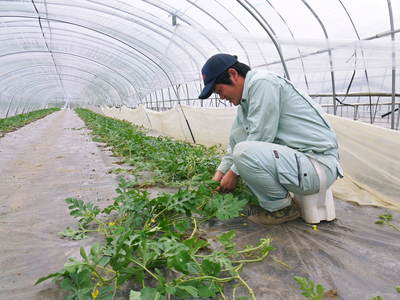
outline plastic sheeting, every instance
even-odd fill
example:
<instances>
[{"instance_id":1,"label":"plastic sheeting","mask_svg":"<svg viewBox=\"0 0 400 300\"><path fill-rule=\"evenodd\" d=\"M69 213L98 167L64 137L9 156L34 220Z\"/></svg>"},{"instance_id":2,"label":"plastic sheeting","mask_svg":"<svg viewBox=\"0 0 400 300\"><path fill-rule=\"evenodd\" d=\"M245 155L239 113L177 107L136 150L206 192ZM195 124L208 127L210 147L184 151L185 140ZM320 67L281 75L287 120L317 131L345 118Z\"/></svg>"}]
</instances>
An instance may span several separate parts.
<instances>
[{"instance_id":1,"label":"plastic sheeting","mask_svg":"<svg viewBox=\"0 0 400 300\"><path fill-rule=\"evenodd\" d=\"M208 230L208 235L212 236L224 231L233 229L237 231L238 240L241 245L256 243L259 239L267 236L272 238L272 245L276 248L265 261L248 265L243 272L244 276L254 288L258 300L305 300L293 279L294 275L308 278L323 285L326 291L331 290L336 291L337 297L327 297L323 299L352 300L370 300L375 296L382 296L383 300L399 300L400 296L395 289L399 282L400 256L400 232L374 224L377 216L387 211L382 209L369 207L361 207L342 201L336 201L337 220L331 223L321 223L315 230L309 225L300 220L281 225L269 226L263 226L255 225L243 219L239 219L222 224L210 226ZM400 221L400 213L393 213L394 218ZM282 261L287 267L276 261Z\"/></svg>"},{"instance_id":2,"label":"plastic sheeting","mask_svg":"<svg viewBox=\"0 0 400 300\"><path fill-rule=\"evenodd\" d=\"M337 181L333 187L334 195L337 199L353 202L363 205L371 205L384 207L400 211L400 133L398 132L334 116L328 115L338 137L340 157L345 173L345 177ZM230 128L236 114L236 108L219 109L215 108L197 108L180 105L171 110L161 113L141 108L134 110L126 108L102 108L104 114L116 118L124 119L134 123L163 133L172 137L190 142L194 140L198 143L210 146L219 144L226 148L229 137Z\"/></svg>"},{"instance_id":3,"label":"plastic sheeting","mask_svg":"<svg viewBox=\"0 0 400 300\"><path fill-rule=\"evenodd\" d=\"M0 117L49 106L80 105L136 106L142 104L159 109L169 108L182 99L189 99L195 105L210 105L197 99L202 83L200 69L208 57L220 51L238 55L239 60L255 68L262 67L286 76L308 93L326 95L320 101L334 105L334 93L339 94L338 99L346 104L355 102L368 103L392 102L392 94L400 84L398 71L400 51L398 39L400 14L400 2L396 0L386 1L364 0L295 0L266 1L230 0L144 0L140 1L120 0L1 0L0 8ZM384 93L384 96L342 96L348 93Z\"/></svg>"},{"instance_id":4,"label":"plastic sheeting","mask_svg":"<svg viewBox=\"0 0 400 300\"><path fill-rule=\"evenodd\" d=\"M70 111L63 110L36 121L14 132L8 133L0 139L0 271L0 300L63 300L63 293L50 281L34 287L34 284L39 278L60 270L69 256L79 257L79 247L94 243L93 237L86 240L74 241L60 238L57 234L68 227L76 228L76 220L69 213L65 198L74 197L86 200L103 207L109 204L116 195L115 188L117 187L116 176L108 172L117 160L110 151L96 146L90 139L82 121Z\"/></svg>"}]
</instances>

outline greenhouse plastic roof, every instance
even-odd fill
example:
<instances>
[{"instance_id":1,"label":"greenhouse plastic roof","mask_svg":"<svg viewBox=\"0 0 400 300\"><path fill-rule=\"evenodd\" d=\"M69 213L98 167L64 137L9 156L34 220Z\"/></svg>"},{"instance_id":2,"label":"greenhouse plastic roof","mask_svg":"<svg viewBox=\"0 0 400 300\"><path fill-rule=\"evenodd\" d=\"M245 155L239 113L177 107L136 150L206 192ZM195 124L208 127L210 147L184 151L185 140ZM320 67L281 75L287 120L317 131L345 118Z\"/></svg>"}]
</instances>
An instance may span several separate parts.
<instances>
[{"instance_id":1,"label":"greenhouse plastic roof","mask_svg":"<svg viewBox=\"0 0 400 300\"><path fill-rule=\"evenodd\" d=\"M400 1L352 0L282 0L278 1L262 0L253 1L247 0L178 0L170 1L148 0L141 1L123 0L1 0L0 8L0 114L15 106L27 111L58 103L62 104L75 103L79 105L91 104L115 106L126 105L134 107L143 102L143 98L156 91L171 92L165 98L179 98L180 86L186 85L185 97L196 98L201 88L200 69L207 58L215 53L224 52L238 55L239 60L254 68L264 67L285 75L310 93L341 93L352 92L379 92L394 93L394 86L399 86L399 76L392 72L399 64L400 46L396 39L400 29Z\"/></svg>"}]
</instances>

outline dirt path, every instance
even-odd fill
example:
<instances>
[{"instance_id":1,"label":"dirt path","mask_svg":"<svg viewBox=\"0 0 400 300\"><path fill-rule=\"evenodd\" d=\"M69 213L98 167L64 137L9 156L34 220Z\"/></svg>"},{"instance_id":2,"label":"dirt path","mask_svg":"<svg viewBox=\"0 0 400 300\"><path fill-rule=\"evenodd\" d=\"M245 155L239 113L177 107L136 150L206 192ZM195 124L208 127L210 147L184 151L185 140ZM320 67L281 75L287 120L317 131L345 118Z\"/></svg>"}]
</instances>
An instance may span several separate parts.
<instances>
[{"instance_id":1,"label":"dirt path","mask_svg":"<svg viewBox=\"0 0 400 300\"><path fill-rule=\"evenodd\" d=\"M78 254L79 246L92 243L91 239L77 242L60 239L57 234L68 226L73 227L77 224L70 216L64 198L74 197L95 202L100 205L112 199L115 195L116 181L115 176L108 174L109 170L115 166L109 152L101 149L92 142L87 130L82 128L84 124L73 111L64 110L55 113L0 138L0 291L0 300L26 300L49 299L60 300L62 296L52 283L47 282L35 287L33 285L38 278L59 270L69 256Z\"/></svg>"}]
</instances>

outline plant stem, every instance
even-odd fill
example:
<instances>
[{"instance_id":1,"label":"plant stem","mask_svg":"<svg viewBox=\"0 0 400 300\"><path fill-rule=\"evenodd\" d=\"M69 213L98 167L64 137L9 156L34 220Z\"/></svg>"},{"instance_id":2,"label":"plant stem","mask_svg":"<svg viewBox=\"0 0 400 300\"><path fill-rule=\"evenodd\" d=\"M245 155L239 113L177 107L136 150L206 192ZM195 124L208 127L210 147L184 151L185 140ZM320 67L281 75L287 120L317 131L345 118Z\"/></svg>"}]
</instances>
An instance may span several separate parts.
<instances>
[{"instance_id":1,"label":"plant stem","mask_svg":"<svg viewBox=\"0 0 400 300\"><path fill-rule=\"evenodd\" d=\"M263 255L257 258L253 259L246 259L234 261L231 262L235 263L249 263L262 261L267 255L268 257L269 251L266 251Z\"/></svg>"},{"instance_id":2,"label":"plant stem","mask_svg":"<svg viewBox=\"0 0 400 300\"><path fill-rule=\"evenodd\" d=\"M112 300L115 300L116 295L117 291L117 279L116 277L114 284L114 289L113 293Z\"/></svg>"},{"instance_id":3,"label":"plant stem","mask_svg":"<svg viewBox=\"0 0 400 300\"><path fill-rule=\"evenodd\" d=\"M205 275L205 276L194 277L186 279L182 279L178 280L180 284L181 283L193 281L208 280L212 280L217 282L222 283L228 282L233 280L237 277L232 277L220 278L212 276Z\"/></svg>"},{"instance_id":4,"label":"plant stem","mask_svg":"<svg viewBox=\"0 0 400 300\"><path fill-rule=\"evenodd\" d=\"M238 285L236 285L233 287L232 298L235 299L236 299L236 290L238 287Z\"/></svg>"},{"instance_id":5,"label":"plant stem","mask_svg":"<svg viewBox=\"0 0 400 300\"><path fill-rule=\"evenodd\" d=\"M400 228L397 226L393 224L389 223L387 224L396 230L399 231L400 231Z\"/></svg>"},{"instance_id":6,"label":"plant stem","mask_svg":"<svg viewBox=\"0 0 400 300\"><path fill-rule=\"evenodd\" d=\"M197 223L196 218L192 217L193 225L194 223L194 228L189 238L189 239L193 238L195 234L197 231Z\"/></svg>"},{"instance_id":7,"label":"plant stem","mask_svg":"<svg viewBox=\"0 0 400 300\"><path fill-rule=\"evenodd\" d=\"M107 280L103 278L93 266L89 264L84 264L87 266L94 272L97 277L101 280L102 284L104 284L108 281Z\"/></svg>"},{"instance_id":8,"label":"plant stem","mask_svg":"<svg viewBox=\"0 0 400 300\"><path fill-rule=\"evenodd\" d=\"M242 254L255 251L263 248L270 245L271 239L262 239L260 245L256 246L256 247L244 249L237 252L238 254Z\"/></svg>"},{"instance_id":9,"label":"plant stem","mask_svg":"<svg viewBox=\"0 0 400 300\"><path fill-rule=\"evenodd\" d=\"M249 293L249 294L253 300L256 300L256 297L253 290L252 289L247 283L247 282L240 277L240 275L237 275L236 279L238 279L247 289Z\"/></svg>"},{"instance_id":10,"label":"plant stem","mask_svg":"<svg viewBox=\"0 0 400 300\"><path fill-rule=\"evenodd\" d=\"M223 299L224 300L228 300L225 295L221 287L219 286L218 285L219 292L221 296Z\"/></svg>"},{"instance_id":11,"label":"plant stem","mask_svg":"<svg viewBox=\"0 0 400 300\"><path fill-rule=\"evenodd\" d=\"M291 269L291 266L290 266L275 256L271 256L271 257L275 262L280 264L289 269Z\"/></svg>"},{"instance_id":12,"label":"plant stem","mask_svg":"<svg viewBox=\"0 0 400 300\"><path fill-rule=\"evenodd\" d=\"M110 272L111 272L115 274L117 273L117 272L111 269L98 265L97 266L97 267L107 271Z\"/></svg>"},{"instance_id":13,"label":"plant stem","mask_svg":"<svg viewBox=\"0 0 400 300\"><path fill-rule=\"evenodd\" d=\"M152 272L148 269L147 268L146 266L138 262L131 258L130 257L130 261L131 261L136 264L143 268L145 270L154 278L158 281L160 281L159 277Z\"/></svg>"}]
</instances>

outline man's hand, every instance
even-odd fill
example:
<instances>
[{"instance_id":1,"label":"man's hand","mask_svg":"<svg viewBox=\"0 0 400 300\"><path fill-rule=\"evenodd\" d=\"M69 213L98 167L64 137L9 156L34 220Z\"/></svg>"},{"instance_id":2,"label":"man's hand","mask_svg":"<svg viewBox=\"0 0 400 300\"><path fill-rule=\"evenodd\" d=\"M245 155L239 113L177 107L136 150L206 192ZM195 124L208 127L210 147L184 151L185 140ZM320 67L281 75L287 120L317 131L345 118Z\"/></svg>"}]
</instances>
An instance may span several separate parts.
<instances>
[{"instance_id":1,"label":"man's hand","mask_svg":"<svg viewBox=\"0 0 400 300\"><path fill-rule=\"evenodd\" d=\"M222 171L217 170L214 175L212 179L212 180L220 182L225 174L226 173L220 172Z\"/></svg>"},{"instance_id":2,"label":"man's hand","mask_svg":"<svg viewBox=\"0 0 400 300\"><path fill-rule=\"evenodd\" d=\"M235 174L232 170L229 170L226 174L225 173L220 181L220 185L217 189L217 191L222 192L229 192L233 191L236 187L238 180L239 175Z\"/></svg>"}]
</instances>

